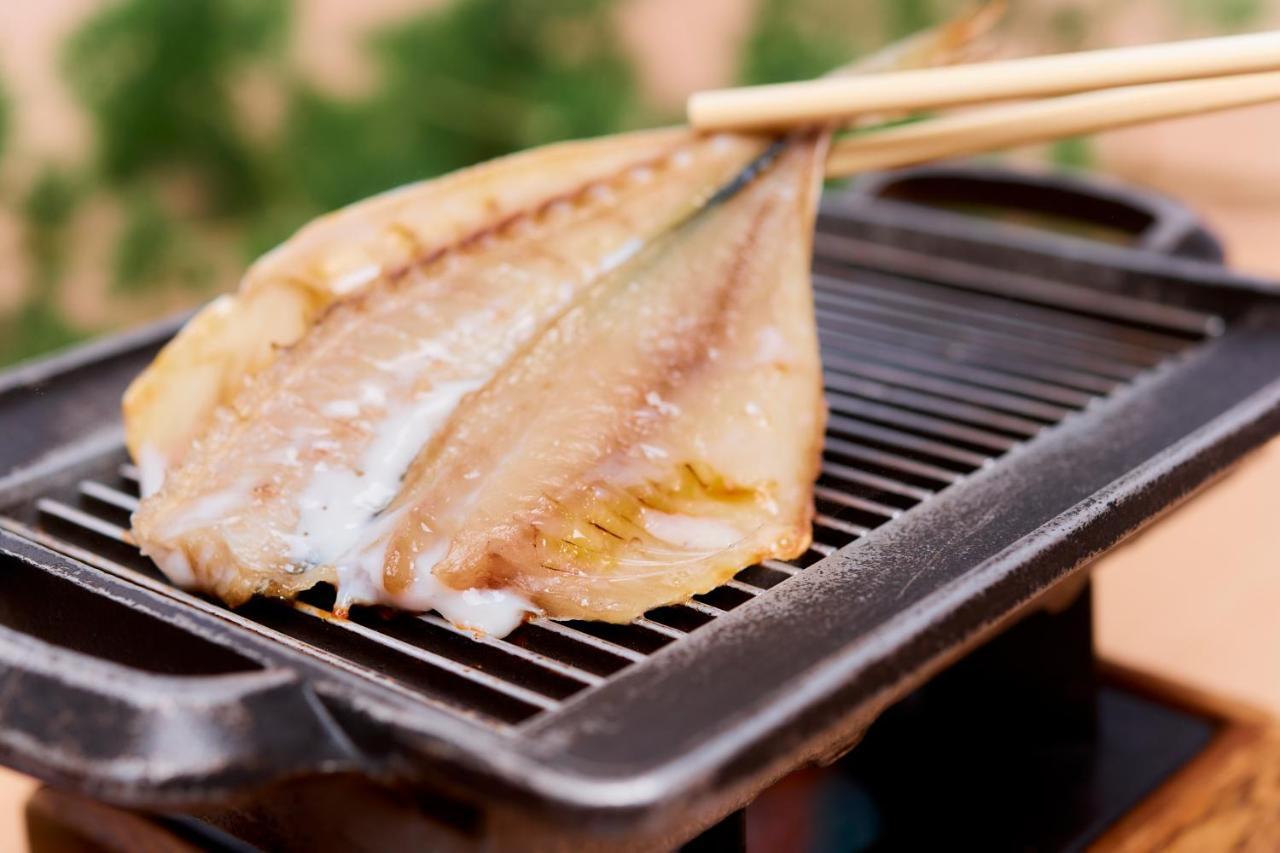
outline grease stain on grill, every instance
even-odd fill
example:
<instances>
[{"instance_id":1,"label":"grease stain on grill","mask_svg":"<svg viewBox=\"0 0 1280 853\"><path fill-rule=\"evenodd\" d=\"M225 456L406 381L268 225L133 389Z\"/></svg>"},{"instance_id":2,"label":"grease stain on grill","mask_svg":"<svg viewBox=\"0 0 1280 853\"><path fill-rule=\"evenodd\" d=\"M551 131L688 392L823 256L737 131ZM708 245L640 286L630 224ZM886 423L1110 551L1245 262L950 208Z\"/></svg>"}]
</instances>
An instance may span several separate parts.
<instances>
[{"instance_id":1,"label":"grease stain on grill","mask_svg":"<svg viewBox=\"0 0 1280 853\"><path fill-rule=\"evenodd\" d=\"M293 603L256 600L234 612L318 654L339 657L353 668L498 726L519 725L551 711L752 600L868 534L1086 407L1094 400L1178 354L1198 339L1182 329L1116 319L988 293L964 284L927 282L818 259L815 292L830 417L815 501L813 544L800 558L744 568L731 582L681 605L658 608L630 625L539 620L523 625L505 639L475 638L435 615L394 614L371 608L355 608L348 621L333 618L333 590L324 584ZM106 572L163 582L160 573L128 543L125 531L137 502L137 471L119 455L7 514L54 546Z\"/></svg>"}]
</instances>

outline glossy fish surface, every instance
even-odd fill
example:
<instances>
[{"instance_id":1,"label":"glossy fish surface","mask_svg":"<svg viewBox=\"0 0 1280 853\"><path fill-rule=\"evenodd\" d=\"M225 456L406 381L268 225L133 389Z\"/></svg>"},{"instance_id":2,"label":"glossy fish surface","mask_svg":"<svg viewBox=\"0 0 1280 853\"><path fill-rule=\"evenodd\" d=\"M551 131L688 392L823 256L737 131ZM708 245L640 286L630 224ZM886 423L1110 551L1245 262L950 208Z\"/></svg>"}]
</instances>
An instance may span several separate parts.
<instances>
[{"instance_id":1,"label":"glossy fish surface","mask_svg":"<svg viewBox=\"0 0 1280 853\"><path fill-rule=\"evenodd\" d=\"M531 615L619 622L715 588L755 561L796 557L807 549L826 412L808 272L812 233L830 130L799 131L783 139L671 129L548 146L386 194L319 219L250 268L238 292L200 311L130 388L123 400L127 442L143 473L143 500L133 519L132 537L175 583L239 604L258 594L289 598L324 582L336 587L336 613L363 603L440 612L458 626L502 636ZM909 40L863 64L864 71L927 64L954 54L980 28L973 17Z\"/></svg>"},{"instance_id":2,"label":"glossy fish surface","mask_svg":"<svg viewBox=\"0 0 1280 853\"><path fill-rule=\"evenodd\" d=\"M216 413L213 425L190 447L156 493L147 497L134 520L134 535L144 549L175 579L238 603L253 594L291 595L322 580L337 583L344 601L411 604L381 585L358 589L342 579L352 559L395 495L414 457L450 421L461 402L487 384L582 297L695 214L761 152L766 143L749 137L687 137L659 158L642 160L608 177L553 196L526 212L460 243L428 263L393 273L336 302L293 347L280 352Z\"/></svg>"}]
</instances>

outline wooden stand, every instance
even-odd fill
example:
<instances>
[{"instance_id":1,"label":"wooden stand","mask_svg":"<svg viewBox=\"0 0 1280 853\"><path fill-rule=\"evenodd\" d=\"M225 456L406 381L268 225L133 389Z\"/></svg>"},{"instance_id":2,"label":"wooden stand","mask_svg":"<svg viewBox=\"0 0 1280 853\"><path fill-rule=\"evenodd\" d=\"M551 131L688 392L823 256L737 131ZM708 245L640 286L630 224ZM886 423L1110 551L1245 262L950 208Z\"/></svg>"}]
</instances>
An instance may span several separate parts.
<instances>
[{"instance_id":1,"label":"wooden stand","mask_svg":"<svg viewBox=\"0 0 1280 853\"><path fill-rule=\"evenodd\" d=\"M1186 851L1280 851L1280 722L1248 706L1129 669L1108 664L1104 677L1168 704L1220 720L1223 728L1206 749L1110 830L1093 849L1097 851Z\"/></svg>"}]
</instances>

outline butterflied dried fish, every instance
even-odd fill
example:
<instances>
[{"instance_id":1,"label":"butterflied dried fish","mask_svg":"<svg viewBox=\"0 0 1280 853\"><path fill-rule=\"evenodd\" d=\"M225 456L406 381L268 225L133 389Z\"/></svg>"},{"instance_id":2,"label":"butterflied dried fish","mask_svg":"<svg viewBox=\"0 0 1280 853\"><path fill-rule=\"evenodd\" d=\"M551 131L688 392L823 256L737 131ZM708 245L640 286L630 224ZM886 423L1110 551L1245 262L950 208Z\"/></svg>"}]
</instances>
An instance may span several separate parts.
<instances>
[{"instance_id":1,"label":"butterflied dried fish","mask_svg":"<svg viewBox=\"0 0 1280 853\"><path fill-rule=\"evenodd\" d=\"M368 584L362 595L389 593L421 606L433 603L434 587L513 590L546 614L626 622L647 610L718 586L743 567L766 557L791 558L804 551L810 540L812 488L819 462L825 410L808 275L810 243L826 140L820 136L788 146L766 173L724 200L715 202L618 270L557 321L481 390L470 396L409 470L401 492L375 525L377 529L339 575L345 592Z\"/></svg>"},{"instance_id":2,"label":"butterflied dried fish","mask_svg":"<svg viewBox=\"0 0 1280 853\"><path fill-rule=\"evenodd\" d=\"M237 296L203 311L131 388L124 404L130 448L145 469L144 500L133 521L135 539L174 581L238 603L257 593L289 597L322 581L336 585L339 610L360 602L439 610L459 625L503 634L529 613L619 621L715 587L751 561L795 556L807 546L824 411L808 276L809 241L829 133L816 131L782 140L670 130L553 147L507 159L372 200L310 226L251 270ZM950 48L957 33L946 31L899 54L916 63L923 45Z\"/></svg>"},{"instance_id":3,"label":"butterflied dried fish","mask_svg":"<svg viewBox=\"0 0 1280 853\"><path fill-rule=\"evenodd\" d=\"M145 500L134 521L135 537L172 577L236 603L255 593L290 595L321 580L340 581L338 573L400 487L400 479L416 455L450 418L465 395L482 387L588 291L696 211L763 149L767 142L734 136L706 139L683 135L658 158L647 157L603 179L553 194L522 216L509 217L427 262L380 277L360 293L338 301L294 347L281 353L218 412L214 424L188 451L157 494ZM341 585L347 599L409 604L384 591L351 594Z\"/></svg>"},{"instance_id":4,"label":"butterflied dried fish","mask_svg":"<svg viewBox=\"0 0 1280 853\"><path fill-rule=\"evenodd\" d=\"M220 297L196 315L127 390L123 404L128 448L144 472L144 491L153 492L206 428L215 409L230 402L247 380L271 363L280 349L298 341L330 304L359 293L377 281L417 268L468 240L475 241L511 220L522 219L597 182L616 179L620 173L663 161L689 145L689 132L675 128L549 146L503 158L433 180L391 191L316 220L249 269L236 295Z\"/></svg>"}]
</instances>

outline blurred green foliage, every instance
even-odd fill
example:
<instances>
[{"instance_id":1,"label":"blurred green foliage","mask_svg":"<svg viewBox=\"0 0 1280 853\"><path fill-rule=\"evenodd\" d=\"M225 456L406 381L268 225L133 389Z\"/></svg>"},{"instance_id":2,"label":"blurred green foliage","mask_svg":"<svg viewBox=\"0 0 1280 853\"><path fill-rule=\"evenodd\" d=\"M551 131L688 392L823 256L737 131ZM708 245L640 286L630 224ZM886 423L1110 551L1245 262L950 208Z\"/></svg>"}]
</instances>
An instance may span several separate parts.
<instances>
[{"instance_id":1,"label":"blurred green foliage","mask_svg":"<svg viewBox=\"0 0 1280 853\"><path fill-rule=\"evenodd\" d=\"M755 19L744 48L739 75L742 82L748 84L761 84L816 77L855 58L850 39L840 39L829 25L830 3L817 4L809 0L761 0Z\"/></svg>"},{"instance_id":2,"label":"blurred green foliage","mask_svg":"<svg viewBox=\"0 0 1280 853\"><path fill-rule=\"evenodd\" d=\"M167 214L152 193L140 188L133 191L125 201L125 221L114 256L113 288L119 292L142 292L154 287L177 283L185 286L199 288L212 283L214 270L191 233L192 226Z\"/></svg>"},{"instance_id":3,"label":"blurred green foliage","mask_svg":"<svg viewBox=\"0 0 1280 853\"><path fill-rule=\"evenodd\" d=\"M63 319L58 303L58 285L64 271L66 228L79 193L77 183L67 172L55 167L46 167L38 176L22 202L25 225L25 241L30 277L26 297L22 305L10 315L0 318L0 363L18 360L43 351L67 345L83 337L84 332L76 329Z\"/></svg>"},{"instance_id":4,"label":"blurred green foliage","mask_svg":"<svg viewBox=\"0 0 1280 853\"><path fill-rule=\"evenodd\" d=\"M1176 0L1184 17L1200 20L1218 29L1230 31L1242 29L1258 23L1266 7L1265 0Z\"/></svg>"},{"instance_id":5,"label":"blurred green foliage","mask_svg":"<svg viewBox=\"0 0 1280 853\"><path fill-rule=\"evenodd\" d=\"M288 6L283 0L128 0L110 5L90 18L66 43L64 59L67 80L95 122L99 166L104 180L118 184L153 176L158 169L175 167L195 172L208 196L211 213L235 213L250 210L263 199L254 150L247 139L231 99L232 75L242 63L276 45L285 30Z\"/></svg>"},{"instance_id":6,"label":"blurred green foliage","mask_svg":"<svg viewBox=\"0 0 1280 853\"><path fill-rule=\"evenodd\" d=\"M1085 169L1093 165L1095 156L1092 143L1089 137L1075 136L1058 140L1050 145L1050 158L1059 167L1078 170Z\"/></svg>"},{"instance_id":7,"label":"blurred green foliage","mask_svg":"<svg viewBox=\"0 0 1280 853\"><path fill-rule=\"evenodd\" d=\"M1079 6L1059 6L1051 10L1048 20L1050 35L1054 43L1054 50L1060 52L1078 51L1086 48L1089 31L1089 16L1087 10ZM1095 154L1093 143L1089 137L1077 136L1055 141L1049 145L1049 159L1058 167L1077 170L1088 168L1094 164Z\"/></svg>"},{"instance_id":8,"label":"blurred green foliage","mask_svg":"<svg viewBox=\"0 0 1280 853\"><path fill-rule=\"evenodd\" d=\"M72 90L91 118L95 133L95 158L84 187L53 166L40 175L22 206L32 278L25 306L0 324L0 362L22 357L73 340L77 333L58 319L56 295L65 268L67 223L88 192L106 192L118 198L124 218L113 257L112 281L116 291L133 295L176 284L199 288L217 284L202 226L216 220L240 233L247 263L317 214L377 192L547 141L615 132L645 123L631 68L612 28L613 0L549 0L535 4L505 0L460 0L377 32L367 46L378 70L378 84L367 96L352 100L337 99L296 81L279 60L290 20L289 0L117 0L93 15L64 44L63 67ZM258 139L242 121L232 89L238 73L255 64L266 64L285 97L285 121L274 137ZM193 186L197 195L180 208L154 191L176 177ZM0 98L0 145L8 114Z\"/></svg>"},{"instance_id":9,"label":"blurred green foliage","mask_svg":"<svg viewBox=\"0 0 1280 853\"><path fill-rule=\"evenodd\" d=\"M881 4L886 17L886 31L890 39L899 39L933 25L939 20L939 16L931 0L884 0Z\"/></svg>"},{"instance_id":10,"label":"blurred green foliage","mask_svg":"<svg viewBox=\"0 0 1280 853\"><path fill-rule=\"evenodd\" d=\"M0 317L0 365L21 360L75 343L87 336L85 331L74 327L66 321L56 303L45 299L28 300L15 311Z\"/></svg>"},{"instance_id":11,"label":"blurred green foliage","mask_svg":"<svg viewBox=\"0 0 1280 853\"><path fill-rule=\"evenodd\" d=\"M174 285L198 290L229 286L219 266L229 247L241 246L236 268L279 242L308 219L327 210L396 186L548 141L616 132L666 119L640 99L633 70L614 30L618 0L453 0L385 27L363 45L377 72L371 90L357 97L336 97L298 78L284 50L292 21L292 0L107 0L63 45L61 69L94 128L93 162L43 166L12 206L22 218L30 282L23 306L0 321L0 363L59 346L85 333L64 321L58 307L73 223L82 200L106 196L123 217L109 262L115 292L135 298ZM739 56L739 81L759 83L817 76L887 42L953 14L970 0L756 0L754 21ZM1062 51L1083 47L1100 4L1077 0L1050 5L1014 3L1015 12L1031 9ZM1265 0L1175 0L1182 16L1222 29L1240 29L1257 21ZM238 100L247 75L270 88L281 105L279 122L253 128ZM1062 166L1083 167L1093 160L1089 139L1070 139L1051 146L1051 156ZM0 85L0 156L6 151L11 106Z\"/></svg>"},{"instance_id":12,"label":"blurred green foliage","mask_svg":"<svg viewBox=\"0 0 1280 853\"><path fill-rule=\"evenodd\" d=\"M376 62L379 83L374 92L358 100L339 100L303 86L293 92L279 159L292 195L282 207L304 216L339 206L382 190L546 142L611 133L638 124L641 118L632 70L619 45L612 24L613 0L545 0L536 4L504 0L468 0L422 14L377 33L368 46ZM282 233L299 224L277 209L269 213Z\"/></svg>"},{"instance_id":13,"label":"blurred green foliage","mask_svg":"<svg viewBox=\"0 0 1280 853\"><path fill-rule=\"evenodd\" d=\"M3 156L8 139L9 132L10 112L10 104L8 95L6 89L0 87L0 156Z\"/></svg>"},{"instance_id":14,"label":"blurred green foliage","mask_svg":"<svg viewBox=\"0 0 1280 853\"><path fill-rule=\"evenodd\" d=\"M38 176L23 201L23 212L27 227L27 247L33 270L33 294L36 298L51 297L61 276L65 259L63 244L66 228L79 196L79 187L69 173L57 167L47 166Z\"/></svg>"}]
</instances>

